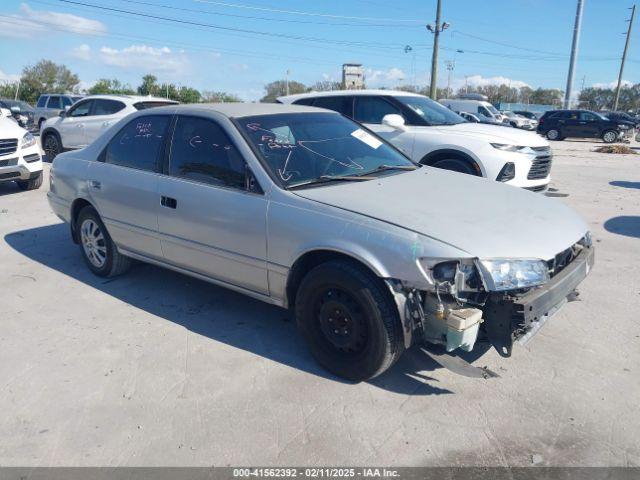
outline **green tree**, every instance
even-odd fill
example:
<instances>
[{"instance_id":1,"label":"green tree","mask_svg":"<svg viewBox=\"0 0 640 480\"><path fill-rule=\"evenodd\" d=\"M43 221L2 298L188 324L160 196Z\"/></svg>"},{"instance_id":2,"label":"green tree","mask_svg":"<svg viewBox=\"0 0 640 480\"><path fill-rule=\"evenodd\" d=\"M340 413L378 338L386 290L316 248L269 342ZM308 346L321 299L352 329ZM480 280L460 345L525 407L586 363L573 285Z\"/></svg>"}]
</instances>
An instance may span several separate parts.
<instances>
[{"instance_id":1,"label":"green tree","mask_svg":"<svg viewBox=\"0 0 640 480\"><path fill-rule=\"evenodd\" d=\"M202 95L202 102L209 103L233 103L242 102L242 99L237 96L237 95L225 92L217 91L204 91Z\"/></svg>"},{"instance_id":2,"label":"green tree","mask_svg":"<svg viewBox=\"0 0 640 480\"><path fill-rule=\"evenodd\" d=\"M22 76L20 82L20 98L29 102L35 102L40 95L44 93L64 93L77 92L80 81L77 75L71 72L66 66L57 64L48 60L42 60L32 66L28 66L23 69Z\"/></svg>"},{"instance_id":3,"label":"green tree","mask_svg":"<svg viewBox=\"0 0 640 480\"><path fill-rule=\"evenodd\" d=\"M92 94L134 94L135 90L132 89L130 85L123 83L117 79L99 79L92 87L87 90L87 93Z\"/></svg>"},{"instance_id":4,"label":"green tree","mask_svg":"<svg viewBox=\"0 0 640 480\"><path fill-rule=\"evenodd\" d=\"M150 95L157 96L160 89L160 87L157 83L157 77L151 74L148 74L142 77L142 84L136 88L139 95Z\"/></svg>"},{"instance_id":5,"label":"green tree","mask_svg":"<svg viewBox=\"0 0 640 480\"><path fill-rule=\"evenodd\" d=\"M201 95L199 91L193 88L189 87L181 87L178 91L178 100L182 103L199 103L201 100Z\"/></svg>"},{"instance_id":6,"label":"green tree","mask_svg":"<svg viewBox=\"0 0 640 480\"><path fill-rule=\"evenodd\" d=\"M266 94L260 101L264 103L274 103L278 96L283 96L287 94L287 87L286 89L287 81L285 80L278 80L265 85ZM289 89L289 94L295 94L308 92L310 90L303 84L296 81L288 81Z\"/></svg>"},{"instance_id":7,"label":"green tree","mask_svg":"<svg viewBox=\"0 0 640 480\"><path fill-rule=\"evenodd\" d=\"M327 80L322 80L324 81L319 81L313 84L310 88L311 91L321 92L322 91L330 91L341 90L343 89L342 82L333 81Z\"/></svg>"}]
</instances>

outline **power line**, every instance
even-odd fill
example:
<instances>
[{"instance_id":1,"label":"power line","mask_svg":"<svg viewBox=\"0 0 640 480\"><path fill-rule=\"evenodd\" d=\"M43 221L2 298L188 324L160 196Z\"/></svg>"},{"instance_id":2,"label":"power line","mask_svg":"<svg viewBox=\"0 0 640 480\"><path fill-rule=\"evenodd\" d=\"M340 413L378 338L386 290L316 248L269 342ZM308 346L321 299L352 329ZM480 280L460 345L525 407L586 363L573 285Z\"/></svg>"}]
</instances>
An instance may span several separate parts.
<instances>
[{"instance_id":1,"label":"power line","mask_svg":"<svg viewBox=\"0 0 640 480\"><path fill-rule=\"evenodd\" d=\"M270 7L264 7L252 5L239 4L210 0L192 0L195 2L235 8L247 9L261 11L265 11L284 14L321 17L327 18L346 19L369 21L382 21L386 20L401 23L413 23L420 24L421 22L414 19L394 19L374 17L348 16L344 15L326 14L293 10L278 9Z\"/></svg>"},{"instance_id":2,"label":"power line","mask_svg":"<svg viewBox=\"0 0 640 480\"><path fill-rule=\"evenodd\" d=\"M88 7L101 10L123 13L130 15L188 25L208 28L233 32L247 33L256 35L308 41L340 45L355 46L362 46L362 47L398 50L402 49L405 45L390 45L385 43L363 42L357 42L304 36L281 34L248 29L244 29L192 21L128 10L91 4L72 0L58 0L59 2Z\"/></svg>"}]
</instances>

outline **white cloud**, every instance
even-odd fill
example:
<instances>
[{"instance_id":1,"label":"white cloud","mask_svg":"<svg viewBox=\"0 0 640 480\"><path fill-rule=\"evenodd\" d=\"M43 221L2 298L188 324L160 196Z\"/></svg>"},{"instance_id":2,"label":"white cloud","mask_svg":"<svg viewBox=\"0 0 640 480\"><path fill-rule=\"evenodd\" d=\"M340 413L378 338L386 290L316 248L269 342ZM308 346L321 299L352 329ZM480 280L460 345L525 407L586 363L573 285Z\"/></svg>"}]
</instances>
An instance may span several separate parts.
<instances>
[{"instance_id":1,"label":"white cloud","mask_svg":"<svg viewBox=\"0 0 640 480\"><path fill-rule=\"evenodd\" d=\"M91 60L92 55L91 54L91 49L89 45L85 44L82 44L77 47L75 47L72 51L72 56L75 56L74 57L82 60L87 61Z\"/></svg>"},{"instance_id":2,"label":"white cloud","mask_svg":"<svg viewBox=\"0 0 640 480\"><path fill-rule=\"evenodd\" d=\"M24 3L20 7L20 13L11 15L0 19L0 36L12 38L36 38L41 39L40 35L49 34L53 31L61 31L86 35L101 35L107 32L107 28L102 22L84 17L72 14L41 10L34 10Z\"/></svg>"},{"instance_id":3,"label":"white cloud","mask_svg":"<svg viewBox=\"0 0 640 480\"><path fill-rule=\"evenodd\" d=\"M104 64L125 69L135 68L135 69L152 71L156 72L161 71L172 71L184 69L189 62L183 51L178 52L174 52L167 47L157 48L145 45L132 45L121 49L117 49L105 46L100 49L100 59Z\"/></svg>"},{"instance_id":4,"label":"white cloud","mask_svg":"<svg viewBox=\"0 0 640 480\"><path fill-rule=\"evenodd\" d=\"M594 88L613 89L617 87L617 80L607 83L595 83L591 86ZM626 80L623 79L621 83L623 87L629 87L633 85L633 82Z\"/></svg>"},{"instance_id":5,"label":"white cloud","mask_svg":"<svg viewBox=\"0 0 640 480\"><path fill-rule=\"evenodd\" d=\"M3 83L11 83L16 82L22 77L18 74L7 74L1 70L0 71L0 82Z\"/></svg>"},{"instance_id":6,"label":"white cloud","mask_svg":"<svg viewBox=\"0 0 640 480\"><path fill-rule=\"evenodd\" d=\"M400 69L396 67L385 70L381 70L367 69L365 72L365 82L367 86L371 88L395 86L406 78L406 74Z\"/></svg>"},{"instance_id":7,"label":"white cloud","mask_svg":"<svg viewBox=\"0 0 640 480\"><path fill-rule=\"evenodd\" d=\"M531 86L523 81L517 80L502 76L484 77L480 75L473 75L465 77L457 77L452 82L452 88L454 91L467 85L470 87L478 87L492 85L509 85L513 88L522 88L520 87Z\"/></svg>"}]
</instances>

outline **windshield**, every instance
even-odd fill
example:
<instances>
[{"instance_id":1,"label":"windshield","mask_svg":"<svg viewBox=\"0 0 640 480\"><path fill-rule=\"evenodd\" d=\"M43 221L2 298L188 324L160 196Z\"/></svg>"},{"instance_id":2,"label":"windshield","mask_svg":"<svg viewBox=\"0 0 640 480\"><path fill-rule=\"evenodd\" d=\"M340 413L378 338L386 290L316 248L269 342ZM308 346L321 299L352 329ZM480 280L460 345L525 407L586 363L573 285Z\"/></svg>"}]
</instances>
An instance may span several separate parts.
<instances>
[{"instance_id":1,"label":"windshield","mask_svg":"<svg viewBox=\"0 0 640 480\"><path fill-rule=\"evenodd\" d=\"M33 109L30 105L23 101L5 99L7 100L2 100L2 104L3 103L8 107L6 108L11 108L15 106L19 107L23 112L26 111L32 111Z\"/></svg>"},{"instance_id":2,"label":"windshield","mask_svg":"<svg viewBox=\"0 0 640 480\"><path fill-rule=\"evenodd\" d=\"M486 107L492 114L496 115L500 115L500 112L492 105L491 104L487 104Z\"/></svg>"},{"instance_id":3,"label":"windshield","mask_svg":"<svg viewBox=\"0 0 640 480\"><path fill-rule=\"evenodd\" d=\"M385 166L415 167L415 165L399 152L362 128L354 122L336 113L288 113L238 118L239 127L262 158L264 166L288 188L321 180L321 177L365 176Z\"/></svg>"},{"instance_id":4,"label":"windshield","mask_svg":"<svg viewBox=\"0 0 640 480\"><path fill-rule=\"evenodd\" d=\"M454 125L462 123L466 123L466 120L451 110L437 102L425 97L419 96L396 96L395 99L405 105L419 116L429 125Z\"/></svg>"}]
</instances>

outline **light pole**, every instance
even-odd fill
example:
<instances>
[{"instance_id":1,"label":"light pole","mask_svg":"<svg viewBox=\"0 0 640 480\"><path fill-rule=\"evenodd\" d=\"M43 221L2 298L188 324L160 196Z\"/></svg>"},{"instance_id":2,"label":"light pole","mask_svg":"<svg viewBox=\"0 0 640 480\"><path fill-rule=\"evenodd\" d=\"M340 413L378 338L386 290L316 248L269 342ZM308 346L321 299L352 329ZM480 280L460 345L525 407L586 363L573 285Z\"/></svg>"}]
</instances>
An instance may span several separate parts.
<instances>
[{"instance_id":1,"label":"light pole","mask_svg":"<svg viewBox=\"0 0 640 480\"><path fill-rule=\"evenodd\" d=\"M575 64L578 51L579 40L583 8L583 0L578 0L574 28L569 68L564 103L564 107L565 109L569 108L571 93L572 95L572 88Z\"/></svg>"},{"instance_id":2,"label":"light pole","mask_svg":"<svg viewBox=\"0 0 640 480\"><path fill-rule=\"evenodd\" d=\"M430 99L437 100L437 66L438 60L439 38L440 33L448 28L451 25L445 22L441 24L441 18L442 0L437 0L436 21L434 26L429 24L425 27L434 34L434 38L432 58L430 92Z\"/></svg>"},{"instance_id":3,"label":"light pole","mask_svg":"<svg viewBox=\"0 0 640 480\"><path fill-rule=\"evenodd\" d=\"M621 88L622 77L626 60L627 52L629 45L632 28L635 15L635 3L632 7L631 17L629 21L629 26L626 35L626 40L621 63L617 84L613 109L615 112L618 108L619 97Z\"/></svg>"},{"instance_id":4,"label":"light pole","mask_svg":"<svg viewBox=\"0 0 640 480\"><path fill-rule=\"evenodd\" d=\"M285 73L286 73L286 94L288 97L289 93L289 79L290 71L288 68Z\"/></svg>"}]
</instances>

